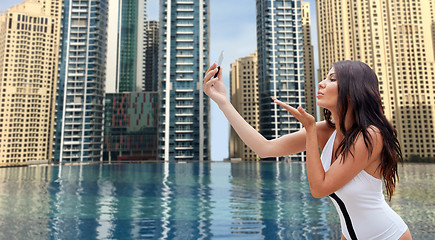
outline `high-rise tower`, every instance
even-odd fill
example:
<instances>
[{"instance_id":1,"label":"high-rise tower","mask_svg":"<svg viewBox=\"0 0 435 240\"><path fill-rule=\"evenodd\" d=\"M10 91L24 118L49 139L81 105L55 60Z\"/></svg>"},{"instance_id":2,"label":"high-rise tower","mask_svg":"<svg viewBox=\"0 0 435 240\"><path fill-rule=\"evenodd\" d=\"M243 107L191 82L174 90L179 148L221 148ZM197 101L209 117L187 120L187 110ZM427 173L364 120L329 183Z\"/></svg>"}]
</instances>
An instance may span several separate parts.
<instances>
[{"instance_id":1,"label":"high-rise tower","mask_svg":"<svg viewBox=\"0 0 435 240\"><path fill-rule=\"evenodd\" d=\"M257 33L258 67L259 101L260 119L260 132L268 139L273 139L299 130L302 126L289 112L273 102L272 97L280 100L295 107L299 106L306 107L304 82L305 82L304 68L303 31L302 27L301 0L257 0ZM305 159L303 153L285 157L283 159L301 160Z\"/></svg>"},{"instance_id":2,"label":"high-rise tower","mask_svg":"<svg viewBox=\"0 0 435 240\"><path fill-rule=\"evenodd\" d=\"M106 31L107 25L107 13L108 9L107 0L98 0L78 1L64 0L64 6L62 24L62 33L60 67L56 105L56 119L54 160L59 162L68 161L102 161L103 119L104 94L105 82L106 45L107 37Z\"/></svg>"},{"instance_id":3,"label":"high-rise tower","mask_svg":"<svg viewBox=\"0 0 435 240\"><path fill-rule=\"evenodd\" d=\"M382 1L358 1L320 0L316 1L318 34L319 38L320 78L324 78L334 62L342 60L357 60L367 63L377 74L379 81L379 87L386 117L391 122L398 132L398 136L404 157L407 160L411 155L418 155L422 157L435 156L435 96L434 92L435 86L434 46L435 0L395 1L390 0Z\"/></svg>"},{"instance_id":4,"label":"high-rise tower","mask_svg":"<svg viewBox=\"0 0 435 240\"><path fill-rule=\"evenodd\" d=\"M144 81L143 85L145 91L157 91L158 87L157 88L158 78L158 65L159 43L159 21L146 21L145 24L146 37L145 38L145 62L144 77Z\"/></svg>"},{"instance_id":5,"label":"high-rise tower","mask_svg":"<svg viewBox=\"0 0 435 240\"><path fill-rule=\"evenodd\" d=\"M194 1L190 0L161 0L161 26L159 72L159 90L161 102L159 136L160 148L159 152L160 158L166 161L173 160L209 160L209 101L203 91L203 78L209 64L209 0Z\"/></svg>"},{"instance_id":6,"label":"high-rise tower","mask_svg":"<svg viewBox=\"0 0 435 240\"><path fill-rule=\"evenodd\" d=\"M27 0L17 5L12 7L0 16L0 140L0 165L22 165L40 162L46 162L51 159L53 142L52 142L54 103L58 57L60 16L61 0Z\"/></svg>"},{"instance_id":7,"label":"high-rise tower","mask_svg":"<svg viewBox=\"0 0 435 240\"><path fill-rule=\"evenodd\" d=\"M235 60L237 61L231 64L230 77L230 90L231 102L240 114L254 129L259 130L258 90L257 57L257 53L254 53L249 56ZM230 132L229 155L230 158L239 158L243 160L248 160L252 161L260 158L242 141L233 128L232 127Z\"/></svg>"},{"instance_id":8,"label":"high-rise tower","mask_svg":"<svg viewBox=\"0 0 435 240\"><path fill-rule=\"evenodd\" d=\"M145 47L146 30L145 32L146 8L146 0L119 0L118 7L118 21L117 48L116 81L116 92L139 92L143 91L144 73Z\"/></svg>"},{"instance_id":9,"label":"high-rise tower","mask_svg":"<svg viewBox=\"0 0 435 240\"><path fill-rule=\"evenodd\" d=\"M315 72L314 67L314 63L313 46L311 42L311 33L310 6L309 2L302 2L301 8L302 26L303 45L304 57L304 80L305 78L304 86L306 106L306 111L312 115L317 119L316 93Z\"/></svg>"}]
</instances>

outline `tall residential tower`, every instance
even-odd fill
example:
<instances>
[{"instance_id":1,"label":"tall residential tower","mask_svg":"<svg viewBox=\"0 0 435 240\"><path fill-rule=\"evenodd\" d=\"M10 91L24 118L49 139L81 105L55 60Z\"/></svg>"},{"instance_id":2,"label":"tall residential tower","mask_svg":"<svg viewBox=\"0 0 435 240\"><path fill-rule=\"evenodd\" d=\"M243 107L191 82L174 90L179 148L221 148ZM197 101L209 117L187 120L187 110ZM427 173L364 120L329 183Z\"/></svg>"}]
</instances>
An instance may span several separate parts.
<instances>
[{"instance_id":1,"label":"tall residential tower","mask_svg":"<svg viewBox=\"0 0 435 240\"><path fill-rule=\"evenodd\" d=\"M106 44L107 38L106 34L107 22L108 0L90 0L86 1L64 1L60 66L56 104L56 120L54 160L58 162L87 161L102 161L103 127L103 115L105 82Z\"/></svg>"},{"instance_id":2,"label":"tall residential tower","mask_svg":"<svg viewBox=\"0 0 435 240\"><path fill-rule=\"evenodd\" d=\"M160 114L159 139L159 158L166 161L179 160L209 160L209 101L203 91L203 85L202 81L209 62L209 0L161 0L161 24L159 72L159 89L161 109Z\"/></svg>"},{"instance_id":3,"label":"tall residential tower","mask_svg":"<svg viewBox=\"0 0 435 240\"><path fill-rule=\"evenodd\" d=\"M27 0L17 5L12 7L0 16L0 134L0 165L23 165L42 161L46 162L51 159L53 142L52 142L55 87L56 85L59 39L60 16L62 0Z\"/></svg>"},{"instance_id":4,"label":"tall residential tower","mask_svg":"<svg viewBox=\"0 0 435 240\"><path fill-rule=\"evenodd\" d=\"M435 156L435 97L434 34L435 16L435 0L394 1L390 0L380 1L364 1L316 0L318 34L319 38L320 78L325 77L334 62L342 60L357 60L367 63L377 74L379 81L379 87L386 117L391 122L398 132L398 136L404 157L407 160L411 155L418 155L422 157Z\"/></svg>"},{"instance_id":5,"label":"tall residential tower","mask_svg":"<svg viewBox=\"0 0 435 240\"><path fill-rule=\"evenodd\" d=\"M257 0L257 33L258 67L259 101L260 119L260 132L268 139L273 139L299 130L303 126L289 112L273 102L272 98L276 98L295 107L299 106L306 107L305 88L305 75L304 56L308 53L304 53L303 30L302 25L301 0ZM304 160L304 153L285 157L280 159Z\"/></svg>"}]
</instances>

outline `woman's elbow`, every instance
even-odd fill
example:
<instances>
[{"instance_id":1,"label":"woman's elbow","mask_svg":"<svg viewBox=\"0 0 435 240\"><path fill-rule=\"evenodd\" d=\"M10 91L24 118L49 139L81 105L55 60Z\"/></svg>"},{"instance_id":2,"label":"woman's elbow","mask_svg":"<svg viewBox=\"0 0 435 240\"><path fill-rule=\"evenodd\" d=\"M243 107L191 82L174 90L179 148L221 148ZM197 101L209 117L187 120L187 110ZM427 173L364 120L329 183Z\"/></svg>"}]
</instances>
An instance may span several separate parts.
<instances>
[{"instance_id":1,"label":"woman's elbow","mask_svg":"<svg viewBox=\"0 0 435 240\"><path fill-rule=\"evenodd\" d=\"M266 152L256 152L256 154L261 158L263 158L274 157L272 156Z\"/></svg>"},{"instance_id":2,"label":"woman's elbow","mask_svg":"<svg viewBox=\"0 0 435 240\"><path fill-rule=\"evenodd\" d=\"M310 188L312 196L315 198L318 198L319 199L324 197L328 195L316 189Z\"/></svg>"},{"instance_id":3,"label":"woman's elbow","mask_svg":"<svg viewBox=\"0 0 435 240\"><path fill-rule=\"evenodd\" d=\"M313 193L312 191L312 196L315 198L319 199L325 197L322 195L317 193Z\"/></svg>"},{"instance_id":4,"label":"woman's elbow","mask_svg":"<svg viewBox=\"0 0 435 240\"><path fill-rule=\"evenodd\" d=\"M260 158L264 158L275 157L274 150L269 147L268 144L269 143L266 143L258 149L256 150L258 151L254 151Z\"/></svg>"},{"instance_id":5,"label":"woman's elbow","mask_svg":"<svg viewBox=\"0 0 435 240\"><path fill-rule=\"evenodd\" d=\"M258 152L255 153L261 158L267 158L274 157L278 157L273 151L269 151L265 150L264 151Z\"/></svg>"}]
</instances>

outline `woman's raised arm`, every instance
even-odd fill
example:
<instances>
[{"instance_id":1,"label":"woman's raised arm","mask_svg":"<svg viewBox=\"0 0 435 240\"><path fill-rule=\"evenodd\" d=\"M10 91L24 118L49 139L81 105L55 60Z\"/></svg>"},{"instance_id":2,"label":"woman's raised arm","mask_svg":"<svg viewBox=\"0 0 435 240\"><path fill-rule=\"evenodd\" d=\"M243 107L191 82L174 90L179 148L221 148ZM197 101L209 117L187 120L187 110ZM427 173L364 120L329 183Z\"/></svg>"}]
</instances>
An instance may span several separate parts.
<instances>
[{"instance_id":1,"label":"woman's raised arm","mask_svg":"<svg viewBox=\"0 0 435 240\"><path fill-rule=\"evenodd\" d=\"M208 68L208 70L204 78L204 91L212 100L216 102L220 109L224 114L231 125L244 143L254 151L258 155L263 158L268 157L275 157L288 155L298 153L304 151L305 149L306 134L305 129L272 140L268 140L265 138L256 130L246 122L233 106L228 98L226 93L227 91L222 79L222 70L220 70L218 75L216 78L212 78L218 70L215 63Z\"/></svg>"}]
</instances>

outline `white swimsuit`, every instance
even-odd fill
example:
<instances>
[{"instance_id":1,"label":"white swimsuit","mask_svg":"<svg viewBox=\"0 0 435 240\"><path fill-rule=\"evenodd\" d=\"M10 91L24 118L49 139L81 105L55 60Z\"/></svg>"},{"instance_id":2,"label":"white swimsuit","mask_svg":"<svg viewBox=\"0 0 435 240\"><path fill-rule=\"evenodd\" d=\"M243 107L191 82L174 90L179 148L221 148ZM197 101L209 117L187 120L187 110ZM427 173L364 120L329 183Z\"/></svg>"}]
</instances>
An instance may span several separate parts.
<instances>
[{"instance_id":1,"label":"white swimsuit","mask_svg":"<svg viewBox=\"0 0 435 240\"><path fill-rule=\"evenodd\" d=\"M384 198L382 186L382 180L374 177L363 170L343 187L329 196L339 213L342 233L347 240L361 239L365 240L374 239L387 239L389 240L398 239L407 231L407 226L397 213L395 213L386 202ZM330 168L336 131L334 131L325 146L322 152L321 159L324 170L326 171Z\"/></svg>"}]
</instances>

